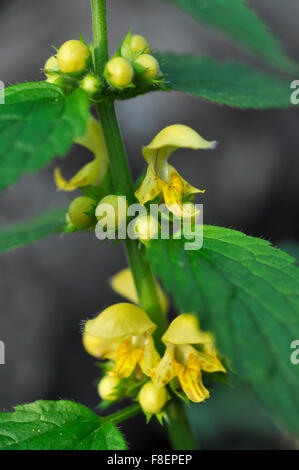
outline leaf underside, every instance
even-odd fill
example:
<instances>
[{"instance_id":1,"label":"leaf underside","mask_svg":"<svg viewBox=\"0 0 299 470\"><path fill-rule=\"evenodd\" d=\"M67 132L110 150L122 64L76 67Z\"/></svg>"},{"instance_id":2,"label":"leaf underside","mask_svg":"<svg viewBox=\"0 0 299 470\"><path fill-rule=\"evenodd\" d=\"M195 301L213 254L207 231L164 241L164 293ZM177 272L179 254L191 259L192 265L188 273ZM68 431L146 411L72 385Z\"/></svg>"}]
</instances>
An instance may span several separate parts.
<instances>
[{"instance_id":1,"label":"leaf underside","mask_svg":"<svg viewBox=\"0 0 299 470\"><path fill-rule=\"evenodd\" d=\"M180 312L197 312L203 329L215 332L218 349L227 358L233 372L237 374L240 380L254 391L274 417L293 433L299 434L299 381L298 366L293 365L290 360L291 352L290 345L293 340L299 338L299 270L293 258L272 246L265 240L247 236L240 232L234 230L210 226L204 226L203 247L197 251L185 251L183 240L152 240L148 249L148 257L156 274L160 277L166 290L171 293Z\"/></svg>"}]
</instances>

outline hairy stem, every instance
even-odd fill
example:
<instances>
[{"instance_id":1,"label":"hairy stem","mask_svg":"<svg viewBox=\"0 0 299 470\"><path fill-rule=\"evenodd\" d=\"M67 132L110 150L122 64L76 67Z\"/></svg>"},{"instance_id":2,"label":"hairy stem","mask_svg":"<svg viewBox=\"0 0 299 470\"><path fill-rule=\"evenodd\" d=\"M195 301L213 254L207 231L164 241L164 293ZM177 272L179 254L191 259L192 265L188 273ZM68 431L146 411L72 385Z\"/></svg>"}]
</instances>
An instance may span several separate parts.
<instances>
[{"instance_id":1,"label":"hairy stem","mask_svg":"<svg viewBox=\"0 0 299 470\"><path fill-rule=\"evenodd\" d=\"M124 421L141 413L142 410L139 404L134 404L130 406L114 413L107 416L102 419L102 422L108 422L114 424L118 424Z\"/></svg>"},{"instance_id":2,"label":"hairy stem","mask_svg":"<svg viewBox=\"0 0 299 470\"><path fill-rule=\"evenodd\" d=\"M155 342L159 352L163 353L163 346L161 340L162 335L166 328L167 323L162 311L156 287L156 283L149 264L145 258L144 250L140 249L136 241L127 239L125 243L127 255L136 286L141 307L146 311L157 327L155 334ZM129 204L135 201L134 192L134 187L126 154L118 124L114 106L114 103L101 103L97 109L102 125L108 151L111 171L114 188L119 193L126 196ZM95 63L95 72L101 76L108 58L107 20L106 15L106 0L91 0L94 33ZM169 424L168 423L169 436L174 449L195 449L196 445L182 404L176 401L171 401L168 406ZM134 415L125 411L130 410L136 414L140 411L139 405L133 405L127 409L116 413L114 419L122 421Z\"/></svg>"},{"instance_id":3,"label":"hairy stem","mask_svg":"<svg viewBox=\"0 0 299 470\"><path fill-rule=\"evenodd\" d=\"M144 255L143 249L138 247L138 242L127 238L125 241L126 251L140 301L140 305L148 314L157 327L155 334L155 339L156 345L161 353L162 348L161 337L166 328L166 320L161 309L155 281L150 267ZM113 182L118 193L126 196L129 204L135 202L134 193L134 189L129 167L118 124L113 104L102 104L98 106L98 112L102 125L110 160L110 164Z\"/></svg>"},{"instance_id":4,"label":"hairy stem","mask_svg":"<svg viewBox=\"0 0 299 470\"><path fill-rule=\"evenodd\" d=\"M91 7L93 24L94 44L94 52L95 70L98 75L101 76L104 70L105 65L108 59L108 39L107 30L106 7L106 0L91 0Z\"/></svg>"},{"instance_id":5,"label":"hairy stem","mask_svg":"<svg viewBox=\"0 0 299 470\"><path fill-rule=\"evenodd\" d=\"M183 403L176 400L171 400L166 408L169 420L167 424L168 433L172 446L173 450L194 450L198 449L196 441L192 431L186 415Z\"/></svg>"}]
</instances>

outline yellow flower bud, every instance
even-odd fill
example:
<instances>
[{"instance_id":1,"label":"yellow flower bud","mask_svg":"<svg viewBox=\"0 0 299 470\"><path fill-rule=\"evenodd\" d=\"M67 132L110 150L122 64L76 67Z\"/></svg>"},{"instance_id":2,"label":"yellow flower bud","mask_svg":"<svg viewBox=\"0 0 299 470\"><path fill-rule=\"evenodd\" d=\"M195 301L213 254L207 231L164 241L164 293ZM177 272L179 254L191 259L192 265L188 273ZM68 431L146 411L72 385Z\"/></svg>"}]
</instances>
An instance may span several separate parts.
<instances>
[{"instance_id":1,"label":"yellow flower bud","mask_svg":"<svg viewBox=\"0 0 299 470\"><path fill-rule=\"evenodd\" d=\"M135 64L139 65L145 68L146 69L142 74L145 78L152 79L156 79L159 77L160 73L160 67L158 62L156 58L149 54L142 54L135 59Z\"/></svg>"},{"instance_id":2,"label":"yellow flower bud","mask_svg":"<svg viewBox=\"0 0 299 470\"><path fill-rule=\"evenodd\" d=\"M101 87L101 82L96 76L92 74L88 74L82 81L81 80L80 87L84 90L91 96L98 92Z\"/></svg>"},{"instance_id":3,"label":"yellow flower bud","mask_svg":"<svg viewBox=\"0 0 299 470\"><path fill-rule=\"evenodd\" d=\"M88 197L82 196L73 200L69 207L68 213L71 223L78 228L79 228L88 224L91 222L91 219L87 212L90 212L94 206L94 200Z\"/></svg>"},{"instance_id":4,"label":"yellow flower bud","mask_svg":"<svg viewBox=\"0 0 299 470\"><path fill-rule=\"evenodd\" d=\"M134 229L137 235L138 239L144 242L147 242L157 234L159 230L159 226L158 222L155 217L154 217L150 215L145 215L137 218L135 222Z\"/></svg>"},{"instance_id":5,"label":"yellow flower bud","mask_svg":"<svg viewBox=\"0 0 299 470\"><path fill-rule=\"evenodd\" d=\"M151 52L149 44L145 37L141 35L133 35L131 38L131 50L136 53L141 52L145 53L147 54Z\"/></svg>"},{"instance_id":6,"label":"yellow flower bud","mask_svg":"<svg viewBox=\"0 0 299 470\"><path fill-rule=\"evenodd\" d=\"M49 78L54 75L52 74L47 72L55 72L59 70L57 56L52 55L46 62L44 68L44 72L47 78Z\"/></svg>"},{"instance_id":7,"label":"yellow flower bud","mask_svg":"<svg viewBox=\"0 0 299 470\"><path fill-rule=\"evenodd\" d=\"M107 195L101 200L96 209L95 214L101 226L110 230L120 226L126 220L128 207L125 196Z\"/></svg>"},{"instance_id":8,"label":"yellow flower bud","mask_svg":"<svg viewBox=\"0 0 299 470\"><path fill-rule=\"evenodd\" d=\"M46 81L47 82L52 84L56 84L56 82L60 79L60 75L56 74L52 74L48 76L46 77L48 77Z\"/></svg>"},{"instance_id":9,"label":"yellow flower bud","mask_svg":"<svg viewBox=\"0 0 299 470\"><path fill-rule=\"evenodd\" d=\"M78 73L82 72L86 69L88 62L90 58L90 51L88 47L82 42L78 40L71 40L64 43L60 48L57 55L58 63L59 68L61 72L66 74L71 73Z\"/></svg>"},{"instance_id":10,"label":"yellow flower bud","mask_svg":"<svg viewBox=\"0 0 299 470\"><path fill-rule=\"evenodd\" d=\"M98 393L100 397L104 400L108 401L112 401L116 399L118 395L116 390L115 390L118 385L119 385L120 379L115 377L107 376L106 376L99 382L98 387Z\"/></svg>"},{"instance_id":11,"label":"yellow flower bud","mask_svg":"<svg viewBox=\"0 0 299 470\"><path fill-rule=\"evenodd\" d=\"M160 412L166 404L167 400L167 392L165 387L155 388L155 387L152 381L148 381L141 389L139 395L139 401L141 406L145 413L152 414L156 414Z\"/></svg>"},{"instance_id":12,"label":"yellow flower bud","mask_svg":"<svg viewBox=\"0 0 299 470\"><path fill-rule=\"evenodd\" d=\"M105 75L108 81L113 87L118 88L122 88L130 86L132 82L134 75L134 71L129 61L122 57L113 57L107 64L105 70Z\"/></svg>"},{"instance_id":13,"label":"yellow flower bud","mask_svg":"<svg viewBox=\"0 0 299 470\"><path fill-rule=\"evenodd\" d=\"M46 81L55 85L61 88L65 94L70 94L78 86L78 82L75 80L71 78L64 76L59 75L54 73L49 76Z\"/></svg>"}]
</instances>

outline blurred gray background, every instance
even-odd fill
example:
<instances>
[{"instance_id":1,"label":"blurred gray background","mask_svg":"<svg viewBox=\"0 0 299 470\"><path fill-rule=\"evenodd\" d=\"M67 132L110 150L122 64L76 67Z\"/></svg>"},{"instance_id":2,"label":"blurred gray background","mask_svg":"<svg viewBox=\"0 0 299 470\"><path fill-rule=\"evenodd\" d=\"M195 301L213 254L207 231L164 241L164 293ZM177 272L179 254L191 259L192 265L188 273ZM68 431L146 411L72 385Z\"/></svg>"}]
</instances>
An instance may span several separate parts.
<instances>
[{"instance_id":1,"label":"blurred gray background","mask_svg":"<svg viewBox=\"0 0 299 470\"><path fill-rule=\"evenodd\" d=\"M53 237L0 256L0 338L6 344L6 365L0 366L0 409L10 410L14 404L42 399L71 398L94 408L98 401L96 390L91 384L97 378L98 370L81 347L80 321L89 317L120 298L110 290L107 280L126 263L121 244L99 246L91 236L74 234L66 237ZM172 161L188 181L207 190L204 200L204 222L238 228L249 234L264 237L278 243L286 238L299 239L299 227L297 218L299 162L298 155L298 110L241 111L222 107L179 93L155 93L117 105L119 118L133 174L136 179L145 166L140 147L149 142L162 127L174 123L183 123L192 126L206 138L219 141L218 150L210 152L179 151ZM48 2L37 0L0 0L0 78L7 85L41 79L40 69L52 52L51 45L57 46L82 32L86 40L91 40L91 21L88 0L52 0ZM173 6L153 0L108 0L111 54L131 27L147 37L154 49L209 55L223 59L232 57L254 63L221 34L198 24ZM200 422L206 431L202 444L208 448L284 448L292 445L273 426L252 398L242 391L232 399L229 391L220 389L218 401L213 397L190 414L199 436L203 435ZM65 159L58 159L38 174L26 176L0 196L1 214L0 227L35 215L44 210L68 204L74 195L57 193L53 181L53 168L58 164L66 175L71 175L90 157L81 149L75 147ZM299 42L298 27L299 3L294 0L257 0L248 2L266 19L293 57L298 59ZM121 426L133 448L164 448L168 445L162 431L153 424L147 429L142 416Z\"/></svg>"}]
</instances>

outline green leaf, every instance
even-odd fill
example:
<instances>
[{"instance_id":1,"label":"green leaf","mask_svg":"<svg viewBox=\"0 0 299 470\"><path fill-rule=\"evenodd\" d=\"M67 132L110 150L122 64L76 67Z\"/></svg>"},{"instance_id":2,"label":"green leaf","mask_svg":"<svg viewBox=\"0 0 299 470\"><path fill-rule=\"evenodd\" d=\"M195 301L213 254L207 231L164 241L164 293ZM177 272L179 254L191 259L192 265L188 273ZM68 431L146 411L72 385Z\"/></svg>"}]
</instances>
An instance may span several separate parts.
<instances>
[{"instance_id":1,"label":"green leaf","mask_svg":"<svg viewBox=\"0 0 299 470\"><path fill-rule=\"evenodd\" d=\"M49 235L62 232L66 224L65 221L66 208L61 208L50 212L44 213L33 219L24 223L11 226L4 230L0 231L0 252L8 251L33 242Z\"/></svg>"},{"instance_id":2,"label":"green leaf","mask_svg":"<svg viewBox=\"0 0 299 470\"><path fill-rule=\"evenodd\" d=\"M203 58L187 55L182 55L167 53L160 53L155 55L159 61L167 83L170 90L175 90L187 93L222 104L240 108L249 108L264 109L274 107L286 107L291 106L290 97L290 82L286 79L267 74L256 69L240 63L232 61L226 62L221 62L208 58Z\"/></svg>"},{"instance_id":3,"label":"green leaf","mask_svg":"<svg viewBox=\"0 0 299 470\"><path fill-rule=\"evenodd\" d=\"M286 251L289 255L293 256L297 261L298 264L299 262L299 245L298 241L290 239L287 239L280 243L279 246L282 250Z\"/></svg>"},{"instance_id":4,"label":"green leaf","mask_svg":"<svg viewBox=\"0 0 299 470\"><path fill-rule=\"evenodd\" d=\"M174 4L189 14L195 19L220 30L227 34L241 46L251 51L257 56L266 60L271 64L279 68L292 72L298 69L298 65L284 53L282 47L279 42L271 33L267 25L259 18L257 14L248 7L246 0L162 0L166 2Z\"/></svg>"},{"instance_id":5,"label":"green leaf","mask_svg":"<svg viewBox=\"0 0 299 470\"><path fill-rule=\"evenodd\" d=\"M89 114L88 98L83 90L77 90L69 96L65 96L58 87L47 83L36 82L17 85L5 90L5 104L0 106L0 190L12 184L24 173L35 171L49 163L54 156L66 154L75 138L84 134Z\"/></svg>"},{"instance_id":6,"label":"green leaf","mask_svg":"<svg viewBox=\"0 0 299 470\"><path fill-rule=\"evenodd\" d=\"M37 401L33 403L24 405L19 405L15 407L15 412L4 412L0 413L0 449L5 450L126 450L127 448L125 441L121 434L115 426L110 423L104 423L100 417L84 406L70 401L59 400L61 401Z\"/></svg>"},{"instance_id":7,"label":"green leaf","mask_svg":"<svg viewBox=\"0 0 299 470\"><path fill-rule=\"evenodd\" d=\"M177 306L181 312L196 312L200 318L202 329L215 332L218 349L228 360L232 369L243 383L252 388L257 396L261 398L266 408L290 430L299 435L299 397L298 393L299 381L298 367L291 363L290 357L293 350L289 348L292 341L299 338L299 268L294 265L295 260L285 253L271 246L268 241L247 236L240 232L219 227L204 226L203 247L196 251L185 251L184 240L152 240L148 249L148 258L151 262L155 273L161 278L165 288L173 295Z\"/></svg>"}]
</instances>

